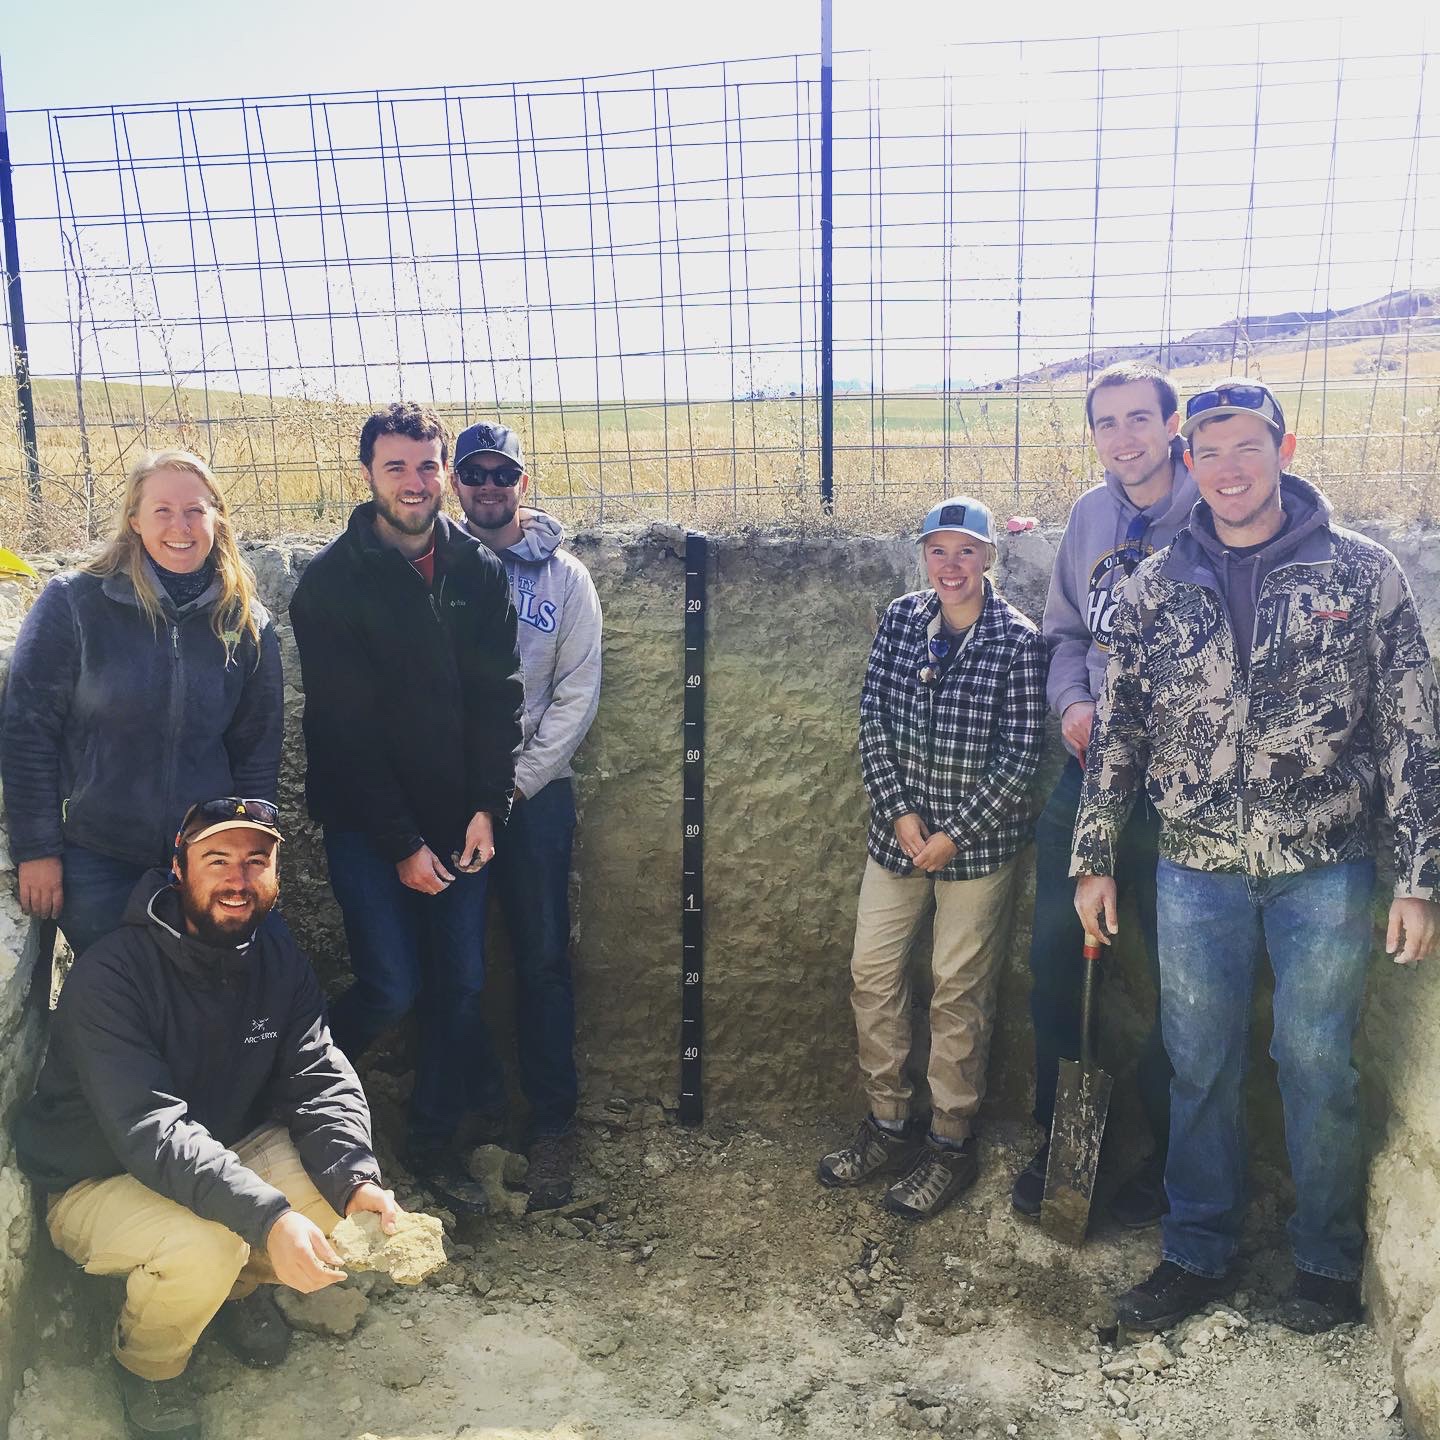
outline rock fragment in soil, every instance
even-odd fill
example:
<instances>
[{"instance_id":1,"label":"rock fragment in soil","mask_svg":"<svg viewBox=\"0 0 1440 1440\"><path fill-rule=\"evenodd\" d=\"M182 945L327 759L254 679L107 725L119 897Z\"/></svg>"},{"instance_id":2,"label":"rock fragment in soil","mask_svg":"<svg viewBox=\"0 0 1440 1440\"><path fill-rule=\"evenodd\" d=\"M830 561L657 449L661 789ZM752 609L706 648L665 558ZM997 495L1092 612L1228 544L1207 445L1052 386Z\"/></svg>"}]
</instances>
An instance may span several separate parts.
<instances>
[{"instance_id":1,"label":"rock fragment in soil","mask_svg":"<svg viewBox=\"0 0 1440 1440\"><path fill-rule=\"evenodd\" d=\"M373 1374L380 1383L393 1390L409 1389L426 1381L429 1371L429 1363L425 1352L419 1344L408 1338L389 1341L366 1366L373 1365Z\"/></svg>"},{"instance_id":2,"label":"rock fragment in soil","mask_svg":"<svg viewBox=\"0 0 1440 1440\"><path fill-rule=\"evenodd\" d=\"M276 1300L291 1328L333 1338L350 1338L360 1318L368 1308L369 1303L359 1291L345 1286L333 1285L310 1294L302 1294L283 1286L276 1286Z\"/></svg>"},{"instance_id":3,"label":"rock fragment in soil","mask_svg":"<svg viewBox=\"0 0 1440 1440\"><path fill-rule=\"evenodd\" d=\"M492 1215L518 1219L526 1213L530 1197L525 1192L511 1187L523 1183L528 1166L526 1158L495 1145L484 1145L473 1151L467 1161L467 1168L472 1178L482 1185Z\"/></svg>"},{"instance_id":4,"label":"rock fragment in soil","mask_svg":"<svg viewBox=\"0 0 1440 1440\"><path fill-rule=\"evenodd\" d=\"M402 1285L417 1285L448 1263L444 1251L442 1222L434 1216L404 1210L400 1213L395 1232L387 1235L382 1229L380 1217L372 1212L360 1212L340 1222L331 1234L331 1242L346 1269L383 1272Z\"/></svg>"}]
</instances>

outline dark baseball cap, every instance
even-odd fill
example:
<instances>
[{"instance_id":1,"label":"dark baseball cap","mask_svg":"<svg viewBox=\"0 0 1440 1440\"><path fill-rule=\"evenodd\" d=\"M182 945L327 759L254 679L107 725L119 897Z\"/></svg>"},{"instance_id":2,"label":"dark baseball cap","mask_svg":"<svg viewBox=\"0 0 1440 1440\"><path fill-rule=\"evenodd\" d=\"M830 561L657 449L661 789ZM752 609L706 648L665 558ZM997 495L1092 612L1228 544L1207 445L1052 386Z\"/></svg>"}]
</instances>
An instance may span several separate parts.
<instances>
[{"instance_id":1,"label":"dark baseball cap","mask_svg":"<svg viewBox=\"0 0 1440 1440\"><path fill-rule=\"evenodd\" d=\"M519 439L515 432L504 426L482 423L470 426L461 432L456 443L453 464L457 467L467 459L479 453L492 453L505 457L524 470L525 466Z\"/></svg>"}]
</instances>

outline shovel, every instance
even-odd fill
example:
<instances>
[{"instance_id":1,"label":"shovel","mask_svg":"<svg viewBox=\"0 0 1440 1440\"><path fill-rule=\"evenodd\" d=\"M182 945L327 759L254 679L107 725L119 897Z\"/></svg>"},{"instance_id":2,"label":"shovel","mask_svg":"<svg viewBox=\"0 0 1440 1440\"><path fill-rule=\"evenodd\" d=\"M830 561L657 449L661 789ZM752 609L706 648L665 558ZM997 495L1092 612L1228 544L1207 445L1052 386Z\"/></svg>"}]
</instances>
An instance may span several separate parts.
<instances>
[{"instance_id":1,"label":"shovel","mask_svg":"<svg viewBox=\"0 0 1440 1440\"><path fill-rule=\"evenodd\" d=\"M1096 987L1101 948L1099 940L1088 932L1084 938L1081 1059L1060 1061L1046 1181L1040 1219L1041 1227L1051 1236L1072 1245L1080 1245L1087 1230L1101 1146L1113 1084L1112 1077L1095 1065L1093 1047Z\"/></svg>"}]
</instances>

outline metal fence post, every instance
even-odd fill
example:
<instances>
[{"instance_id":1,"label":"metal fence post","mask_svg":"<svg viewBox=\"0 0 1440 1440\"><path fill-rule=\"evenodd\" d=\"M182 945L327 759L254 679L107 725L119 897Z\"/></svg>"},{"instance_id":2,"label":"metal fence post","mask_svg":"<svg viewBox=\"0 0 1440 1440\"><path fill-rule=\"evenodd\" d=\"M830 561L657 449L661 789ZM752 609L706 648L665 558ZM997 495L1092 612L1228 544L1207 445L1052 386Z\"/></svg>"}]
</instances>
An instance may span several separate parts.
<instances>
[{"instance_id":1,"label":"metal fence post","mask_svg":"<svg viewBox=\"0 0 1440 1440\"><path fill-rule=\"evenodd\" d=\"M29 364L8 131L4 98L3 68L0 68L0 227L3 231L4 271L11 331L14 370L22 445L25 456L31 527L37 523L41 504L40 476L35 414Z\"/></svg>"},{"instance_id":2,"label":"metal fence post","mask_svg":"<svg viewBox=\"0 0 1440 1440\"><path fill-rule=\"evenodd\" d=\"M820 81L821 115L821 211L820 224L821 256L821 353L820 357L821 497L825 513L833 511L834 415L833 333L833 101L832 0L821 0L821 58Z\"/></svg>"}]
</instances>

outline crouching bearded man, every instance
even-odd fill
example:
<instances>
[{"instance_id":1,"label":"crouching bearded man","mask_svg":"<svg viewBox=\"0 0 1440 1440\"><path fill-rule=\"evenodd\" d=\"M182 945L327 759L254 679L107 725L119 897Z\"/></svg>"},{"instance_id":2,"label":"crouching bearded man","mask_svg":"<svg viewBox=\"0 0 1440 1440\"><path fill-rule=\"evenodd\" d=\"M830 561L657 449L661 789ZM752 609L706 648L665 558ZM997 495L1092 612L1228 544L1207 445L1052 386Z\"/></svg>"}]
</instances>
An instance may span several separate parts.
<instances>
[{"instance_id":1,"label":"crouching bearded man","mask_svg":"<svg viewBox=\"0 0 1440 1440\"><path fill-rule=\"evenodd\" d=\"M391 1232L398 1213L392 1194L381 1188L367 1103L353 1068L331 1041L319 982L277 912L277 809L267 801L224 798L192 805L177 836L172 871L153 870L136 886L121 928L93 945L77 962L63 989L37 1090L20 1112L15 1137L21 1167L47 1195L46 1222L55 1245L90 1273L127 1276L126 1299L115 1327L113 1349L127 1425L132 1436L198 1440L201 1422L183 1372L206 1326L246 1364L265 1367L284 1360L291 1334L266 1284L312 1293L345 1277L327 1237L342 1215L371 1210Z\"/></svg>"}]
</instances>

